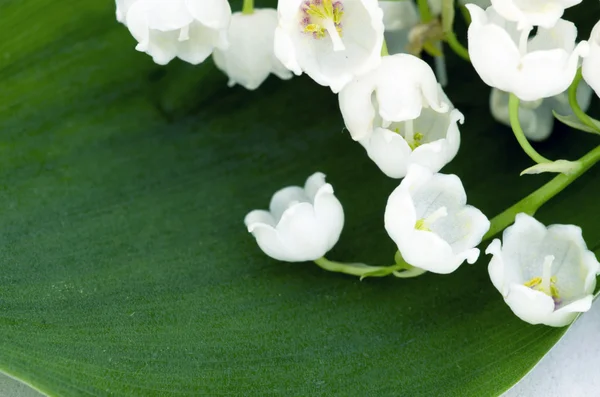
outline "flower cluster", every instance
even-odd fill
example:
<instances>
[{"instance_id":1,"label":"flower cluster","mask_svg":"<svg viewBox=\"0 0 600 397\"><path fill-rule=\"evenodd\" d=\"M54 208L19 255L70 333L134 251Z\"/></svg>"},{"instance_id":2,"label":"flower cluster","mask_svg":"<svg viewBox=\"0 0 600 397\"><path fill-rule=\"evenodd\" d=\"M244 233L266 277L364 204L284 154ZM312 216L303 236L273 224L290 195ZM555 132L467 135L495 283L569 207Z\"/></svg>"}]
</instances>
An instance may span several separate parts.
<instances>
[{"instance_id":1,"label":"flower cluster","mask_svg":"<svg viewBox=\"0 0 600 397\"><path fill-rule=\"evenodd\" d=\"M547 228L530 215L600 159L600 146L578 161L548 160L535 151L528 142L548 139L556 118L573 128L600 134L600 123L585 114L594 93L600 94L600 21L594 28L588 41L576 42L577 27L562 18L565 8L577 5L581 0L481 0L474 3L460 2L468 11L468 50L461 46L452 30L453 2L430 1L428 11L410 1L393 2L370 0L279 0L277 9L254 9L252 0L245 0L243 10L232 14L227 0L117 0L117 19L124 24L139 43L136 48L151 55L156 63L164 64L176 57L193 64L201 63L212 53L216 66L229 76L229 85L239 84L253 91L272 73L284 80L303 73L338 95L340 113L350 137L364 148L366 154L387 177L401 180L388 199L382 224L398 250L390 267L336 262L324 258L341 237L345 210L320 171L309 177L303 186L288 186L274 193L267 210L255 210L246 215L245 224L263 252L276 260L290 262L313 261L324 269L362 277L415 277L426 272L448 275L466 262L473 265L481 255L477 245L504 229L503 240L495 239L485 252L492 255L488 270L492 282L516 316L535 325L566 326L591 305L600 264L584 242L581 229L572 225L553 225ZM470 60L475 71L491 89L490 104L492 117L511 127L522 149L537 163L523 173L560 172L562 176L489 221L483 212L467 203L467 196L459 176L439 172L457 156L461 141L460 127L466 120L444 92L445 74L442 49L444 41L463 58ZM418 56L423 50L436 58L436 72Z\"/></svg>"}]
</instances>

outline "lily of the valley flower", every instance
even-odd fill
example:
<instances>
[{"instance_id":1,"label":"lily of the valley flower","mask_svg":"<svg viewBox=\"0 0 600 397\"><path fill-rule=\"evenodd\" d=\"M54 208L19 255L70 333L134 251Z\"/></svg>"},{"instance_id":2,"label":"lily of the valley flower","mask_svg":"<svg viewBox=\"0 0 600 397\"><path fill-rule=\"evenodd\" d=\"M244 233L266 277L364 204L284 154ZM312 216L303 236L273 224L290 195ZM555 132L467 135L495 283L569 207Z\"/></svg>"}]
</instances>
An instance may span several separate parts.
<instances>
[{"instance_id":1,"label":"lily of the valley flower","mask_svg":"<svg viewBox=\"0 0 600 397\"><path fill-rule=\"evenodd\" d=\"M176 57L192 64L198 64L204 61L212 52L214 48L226 48L228 44L226 33L231 19L231 10L227 0L160 0L118 0L117 5L117 18L125 23L134 37L140 43L136 46L137 50L149 54L157 64L166 64Z\"/></svg>"},{"instance_id":2,"label":"lily of the valley flower","mask_svg":"<svg viewBox=\"0 0 600 397\"><path fill-rule=\"evenodd\" d=\"M539 28L534 38L527 40L531 29L527 28L519 32L516 23L508 21L500 16L492 6L484 10L473 4L469 4L465 7L471 12L472 20L468 30L469 53L473 65L479 75L486 84L504 91L513 93L523 101L532 101L557 95L565 91L571 83L577 71L579 57L587 55L590 46L585 41L575 45L577 30L573 23L560 19L551 29Z\"/></svg>"},{"instance_id":3,"label":"lily of the valley flower","mask_svg":"<svg viewBox=\"0 0 600 397\"><path fill-rule=\"evenodd\" d=\"M410 31L420 22L420 18L418 12L416 4L412 1L379 1L379 5L383 11L383 21L385 28L385 38L387 47L389 54L406 53L408 49L409 37Z\"/></svg>"},{"instance_id":4,"label":"lily of the valley flower","mask_svg":"<svg viewBox=\"0 0 600 397\"><path fill-rule=\"evenodd\" d=\"M502 17L510 21L518 23L518 28L521 29L534 26L540 26L548 29L553 27L562 16L565 9L581 3L582 0L491 0L491 4Z\"/></svg>"},{"instance_id":5,"label":"lily of the valley flower","mask_svg":"<svg viewBox=\"0 0 600 397\"><path fill-rule=\"evenodd\" d=\"M479 251L476 247L490 227L490 222L482 212L476 208L466 204L466 194L460 179L455 175L435 174L420 165L412 165L409 169L407 175L389 197L385 212L385 227L389 235L396 244L401 255L408 264L431 272L445 274L455 271L465 260L469 263L473 263L479 258Z\"/></svg>"},{"instance_id":6,"label":"lily of the valley flower","mask_svg":"<svg viewBox=\"0 0 600 397\"><path fill-rule=\"evenodd\" d=\"M567 91L555 96L530 102L522 101L519 104L519 121L525 135L529 140L536 141L542 141L548 138L553 130L555 119L553 111L560 115L567 116L573 114L569 101ZM492 87L490 98L490 107L493 117L499 122L510 127L509 111L508 104L509 94ZM577 96L578 103L584 112L587 110L591 102L592 94L591 88L583 82L578 85Z\"/></svg>"},{"instance_id":7,"label":"lily of the valley flower","mask_svg":"<svg viewBox=\"0 0 600 397\"><path fill-rule=\"evenodd\" d=\"M559 327L567 325L575 319L578 313L585 312L591 307L596 281L596 275L600 269L600 265L592 252L588 250L579 227L572 225L552 225L547 228L535 219L525 214L518 214L514 225L504 230L502 244L499 239L494 240L485 251L493 256L488 268L491 280L513 312L521 319L532 324L542 324Z\"/></svg>"},{"instance_id":8,"label":"lily of the valley flower","mask_svg":"<svg viewBox=\"0 0 600 397\"><path fill-rule=\"evenodd\" d=\"M229 85L239 84L250 90L258 88L271 72L283 79L288 79L292 77L292 73L275 57L273 48L274 44L274 32L277 25L277 12L273 9L255 9L252 14L245 14L238 12L233 14L228 32L230 46L225 50L215 49L213 56L216 66L229 76Z\"/></svg>"},{"instance_id":9,"label":"lily of the valley flower","mask_svg":"<svg viewBox=\"0 0 600 397\"><path fill-rule=\"evenodd\" d=\"M388 128L376 128L371 135L358 142L366 149L368 155L387 176L393 178L401 178L406 175L408 167L412 164L419 164L434 172L438 171L453 159L457 153L460 145L460 134L457 123L462 123L464 119L462 114L456 109L443 113L436 112L430 108L425 108L419 117L414 120L391 124Z\"/></svg>"},{"instance_id":10,"label":"lily of the valley flower","mask_svg":"<svg viewBox=\"0 0 600 397\"><path fill-rule=\"evenodd\" d=\"M590 36L589 42L590 46L590 54L583 60L582 69L583 79L592 87L596 94L596 95L600 97L600 20L594 27Z\"/></svg>"},{"instance_id":11,"label":"lily of the valley flower","mask_svg":"<svg viewBox=\"0 0 600 397\"><path fill-rule=\"evenodd\" d=\"M383 57L381 66L367 75L358 78L346 86L339 94L340 107L346 126L352 135L366 150L368 155L387 176L394 178L405 177L409 164L420 164L436 172L455 157L460 144L458 122L463 123L463 115L457 110L450 110L451 104L437 83L430 67L424 62L416 57L404 54Z\"/></svg>"},{"instance_id":12,"label":"lily of the valley flower","mask_svg":"<svg viewBox=\"0 0 600 397\"><path fill-rule=\"evenodd\" d=\"M343 228L344 216L342 205L335 196L331 185L325 182L325 175L321 173L316 173L307 179L304 187L293 186L284 188L275 193L270 202L269 211L257 210L250 212L244 219L249 232L253 234L259 246L268 256L281 261L296 262L315 260L324 256L337 242Z\"/></svg>"},{"instance_id":13,"label":"lily of the valley flower","mask_svg":"<svg viewBox=\"0 0 600 397\"><path fill-rule=\"evenodd\" d=\"M394 124L418 118L423 108L429 107L438 112L447 112L451 107L440 94L440 90L434 74L429 65L420 59L406 54L397 54L390 56L383 57L381 64L378 68L363 76L357 78L346 86L339 94L340 109L346 126L354 140L361 140L370 136L377 127L387 128Z\"/></svg>"},{"instance_id":14,"label":"lily of the valley flower","mask_svg":"<svg viewBox=\"0 0 600 397\"><path fill-rule=\"evenodd\" d=\"M275 54L284 65L298 75L304 72L319 84L330 87L333 92L337 93L353 78L369 71L378 66L381 58L380 54L384 36L383 13L375 0L280 0L278 4L279 24L275 33Z\"/></svg>"}]
</instances>

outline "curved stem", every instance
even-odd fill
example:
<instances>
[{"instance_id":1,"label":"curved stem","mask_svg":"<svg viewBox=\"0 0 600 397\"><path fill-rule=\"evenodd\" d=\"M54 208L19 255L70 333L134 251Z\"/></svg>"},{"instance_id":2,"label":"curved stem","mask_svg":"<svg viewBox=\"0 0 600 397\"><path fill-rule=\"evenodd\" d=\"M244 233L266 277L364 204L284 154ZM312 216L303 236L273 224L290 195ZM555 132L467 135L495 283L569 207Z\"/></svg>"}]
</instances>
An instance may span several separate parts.
<instances>
[{"instance_id":1,"label":"curved stem","mask_svg":"<svg viewBox=\"0 0 600 397\"><path fill-rule=\"evenodd\" d=\"M245 15L249 15L253 14L254 10L254 0L243 0L242 13Z\"/></svg>"},{"instance_id":2,"label":"curved stem","mask_svg":"<svg viewBox=\"0 0 600 397\"><path fill-rule=\"evenodd\" d=\"M445 35L445 39L451 49L458 55L466 61L470 62L470 57L468 51L458 40L456 36L453 31L448 31Z\"/></svg>"},{"instance_id":3,"label":"curved stem","mask_svg":"<svg viewBox=\"0 0 600 397\"><path fill-rule=\"evenodd\" d=\"M417 0L418 7L421 20L422 23L426 23L430 22L433 18L433 17L430 10L428 0Z\"/></svg>"},{"instance_id":4,"label":"curved stem","mask_svg":"<svg viewBox=\"0 0 600 397\"><path fill-rule=\"evenodd\" d=\"M537 163L545 163L552 161L548 159L539 154L530 144L525 136L520 124L519 117L519 105L520 101L518 97L512 93L510 93L509 100L509 116L512 129L517 140L524 151L531 159Z\"/></svg>"},{"instance_id":5,"label":"curved stem","mask_svg":"<svg viewBox=\"0 0 600 397\"><path fill-rule=\"evenodd\" d=\"M581 68L579 68L573 81L568 90L569 103L573 111L573 113L581 122L594 130L598 130L598 127L592 120L580 107L578 103L577 96L577 92L579 84L582 79L582 72Z\"/></svg>"},{"instance_id":6,"label":"curved stem","mask_svg":"<svg viewBox=\"0 0 600 397\"><path fill-rule=\"evenodd\" d=\"M568 175L560 174L538 189L498 215L492 219L490 228L483 239L488 239L492 237L514 222L515 216L519 213L523 212L532 215L544 204L563 190L600 160L600 145L578 160L582 166L573 173Z\"/></svg>"},{"instance_id":7,"label":"curved stem","mask_svg":"<svg viewBox=\"0 0 600 397\"><path fill-rule=\"evenodd\" d=\"M328 271L342 273L361 277L361 279L365 277L383 277L393 273L395 271L401 270L406 268L406 264L399 264L388 266L372 266L361 263L345 263L328 260L327 258L323 257L314 261L318 266Z\"/></svg>"},{"instance_id":8,"label":"curved stem","mask_svg":"<svg viewBox=\"0 0 600 397\"><path fill-rule=\"evenodd\" d=\"M421 275L427 272L426 270L420 268L414 267L413 268L406 270L402 272L394 271L393 274L395 277L402 278L413 278Z\"/></svg>"}]
</instances>

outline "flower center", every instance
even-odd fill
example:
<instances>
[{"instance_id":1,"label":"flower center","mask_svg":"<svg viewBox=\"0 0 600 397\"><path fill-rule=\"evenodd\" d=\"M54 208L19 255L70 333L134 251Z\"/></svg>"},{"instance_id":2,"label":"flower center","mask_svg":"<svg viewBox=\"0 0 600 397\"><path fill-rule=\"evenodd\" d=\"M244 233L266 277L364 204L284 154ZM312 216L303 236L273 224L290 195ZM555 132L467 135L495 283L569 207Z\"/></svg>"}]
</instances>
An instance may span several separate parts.
<instances>
[{"instance_id":1,"label":"flower center","mask_svg":"<svg viewBox=\"0 0 600 397\"><path fill-rule=\"evenodd\" d=\"M549 296L553 298L556 305L560 302L560 298L558 290L556 286L557 278L556 276L552 276L552 264L555 259L553 255L549 255L544 258L542 277L535 277L530 280L524 284L525 286L544 293Z\"/></svg>"},{"instance_id":2,"label":"flower center","mask_svg":"<svg viewBox=\"0 0 600 397\"><path fill-rule=\"evenodd\" d=\"M404 123L404 138L410 148L414 151L415 149L423 144L422 140L425 136L419 132L414 132L414 120L409 120ZM393 129L396 133L400 134L400 127Z\"/></svg>"},{"instance_id":3,"label":"flower center","mask_svg":"<svg viewBox=\"0 0 600 397\"><path fill-rule=\"evenodd\" d=\"M415 224L415 229L417 230L431 232L430 226L435 222L440 219L448 215L446 207L440 207L435 211L425 218L418 219Z\"/></svg>"},{"instance_id":4,"label":"flower center","mask_svg":"<svg viewBox=\"0 0 600 397\"><path fill-rule=\"evenodd\" d=\"M316 39L321 39L329 36L333 43L333 47L334 51L344 51L345 47L341 39L342 29L341 19L343 15L343 6L340 0L332 4L332 0L307 0L300 6L303 14L301 21L302 31L311 35Z\"/></svg>"}]
</instances>

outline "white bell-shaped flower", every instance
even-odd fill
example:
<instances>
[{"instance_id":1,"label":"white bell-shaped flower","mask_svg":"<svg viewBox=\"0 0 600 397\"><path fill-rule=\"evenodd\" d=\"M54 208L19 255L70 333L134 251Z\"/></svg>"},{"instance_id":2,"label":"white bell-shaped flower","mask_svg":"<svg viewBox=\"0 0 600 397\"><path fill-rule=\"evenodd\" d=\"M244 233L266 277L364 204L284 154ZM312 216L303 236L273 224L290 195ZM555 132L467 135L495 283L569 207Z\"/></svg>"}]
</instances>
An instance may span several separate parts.
<instances>
[{"instance_id":1,"label":"white bell-shaped flower","mask_svg":"<svg viewBox=\"0 0 600 397\"><path fill-rule=\"evenodd\" d=\"M365 75L356 78L343 89L339 95L340 108L346 127L354 140L361 140L370 136L377 127L388 128L391 124L415 119L420 116L422 109L428 107L438 112L448 112L451 106L442 95L434 74L430 66L419 58L405 54L397 54L390 56L383 57L381 64L378 68Z\"/></svg>"},{"instance_id":2,"label":"white bell-shaped flower","mask_svg":"<svg viewBox=\"0 0 600 397\"><path fill-rule=\"evenodd\" d=\"M429 108L425 108L416 119L403 122L393 123L386 128L378 127L368 136L358 142L366 149L368 155L387 176L393 178L400 178L405 177L410 164L419 164L434 172L438 171L455 157L460 145L460 133L457 125L465 120L463 116L456 108L442 114Z\"/></svg>"},{"instance_id":3,"label":"white bell-shaped flower","mask_svg":"<svg viewBox=\"0 0 600 397\"><path fill-rule=\"evenodd\" d=\"M543 141L549 137L554 127L555 119L553 111L560 115L567 116L574 114L569 103L567 91L555 96L530 102L522 101L519 104L519 121L525 135L530 141ZM508 106L509 94L493 87L490 96L490 110L495 120L507 126L510 126L509 110ZM584 112L589 108L592 97L592 89L582 81L578 86L577 95L578 104Z\"/></svg>"},{"instance_id":4,"label":"white bell-shaped flower","mask_svg":"<svg viewBox=\"0 0 600 397\"><path fill-rule=\"evenodd\" d=\"M583 79L592 87L596 94L596 95L600 97L600 20L594 27L589 39L590 49L589 55L583 60L582 69Z\"/></svg>"},{"instance_id":5,"label":"white bell-shaped flower","mask_svg":"<svg viewBox=\"0 0 600 397\"><path fill-rule=\"evenodd\" d=\"M333 92L337 93L354 77L365 73L378 66L381 58L380 54L384 37L383 13L375 0L280 0L278 3L279 25L275 33L275 54L284 65L298 75L304 72L319 84L330 87Z\"/></svg>"},{"instance_id":6,"label":"white bell-shaped flower","mask_svg":"<svg viewBox=\"0 0 600 397\"><path fill-rule=\"evenodd\" d=\"M583 0L491 0L491 4L500 15L507 20L517 23L519 29L535 26L538 26L549 29L553 27L562 16L565 9L579 4Z\"/></svg>"},{"instance_id":7,"label":"white bell-shaped flower","mask_svg":"<svg viewBox=\"0 0 600 397\"><path fill-rule=\"evenodd\" d=\"M446 274L455 271L465 260L469 263L473 263L479 258L479 251L476 247L490 227L490 222L482 212L476 208L466 204L466 194L461 181L456 175L435 174L420 165L411 165L407 175L389 197L385 212L385 227L389 235L396 244L401 255L408 264L435 273Z\"/></svg>"},{"instance_id":8,"label":"white bell-shaped flower","mask_svg":"<svg viewBox=\"0 0 600 397\"><path fill-rule=\"evenodd\" d=\"M294 186L284 188L275 193L270 202L269 211L259 210L252 211L244 219L249 232L253 234L259 246L268 256L281 261L296 262L320 259L337 243L344 224L344 215L342 205L334 194L333 187L325 181L325 175L321 173L315 173L307 179L304 187Z\"/></svg>"},{"instance_id":9,"label":"white bell-shaped flower","mask_svg":"<svg viewBox=\"0 0 600 397\"><path fill-rule=\"evenodd\" d=\"M519 32L516 23L508 21L500 16L492 6L484 10L472 4L466 4L473 20L468 29L469 54L473 65L479 75L486 84L504 91L513 93L523 101L532 101L557 95L567 90L575 76L578 66L579 57L587 55L590 47L585 41L575 45L577 30L573 23L560 19L552 29L539 28L533 39L528 40L531 29L525 29Z\"/></svg>"},{"instance_id":10,"label":"white bell-shaped flower","mask_svg":"<svg viewBox=\"0 0 600 397\"><path fill-rule=\"evenodd\" d=\"M486 248L486 253L494 255L488 268L491 280L513 312L521 319L532 324L542 324L559 327L567 325L573 321L579 313L587 311L591 307L596 281L596 276L600 269L600 265L592 251L588 250L579 227L572 225L552 225L547 228L531 216L522 213L517 215L514 225L504 230L502 242L497 238Z\"/></svg>"},{"instance_id":11,"label":"white bell-shaped flower","mask_svg":"<svg viewBox=\"0 0 600 397\"><path fill-rule=\"evenodd\" d=\"M239 84L250 90L258 88L271 72L282 79L291 79L292 73L274 56L274 32L278 22L276 9L255 9L252 14L245 14L238 12L233 14L228 32L229 45L228 49L214 49L213 58L217 67L229 76L229 86Z\"/></svg>"},{"instance_id":12,"label":"white bell-shaped flower","mask_svg":"<svg viewBox=\"0 0 600 397\"><path fill-rule=\"evenodd\" d=\"M138 41L137 50L149 54L157 64L166 64L176 57L192 64L198 64L204 61L212 52L215 47L225 48L229 45L226 36L231 17L231 10L227 0L119 0L117 4L117 18L126 24L134 38Z\"/></svg>"}]
</instances>

